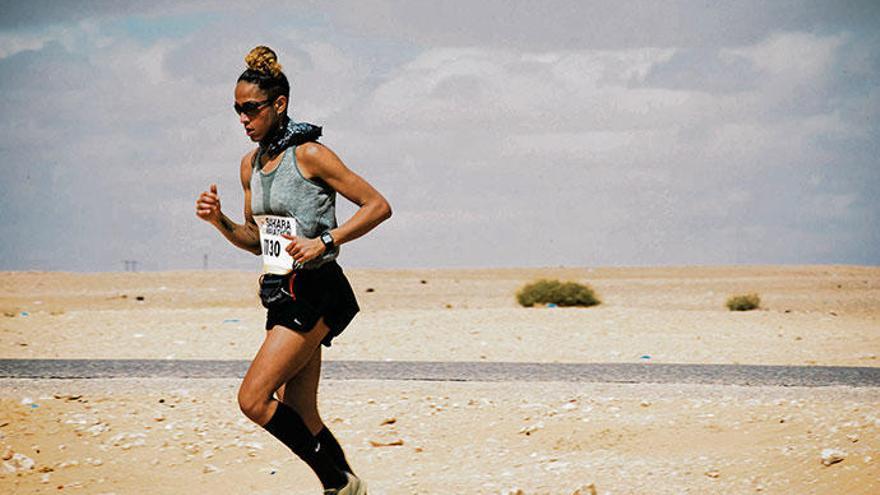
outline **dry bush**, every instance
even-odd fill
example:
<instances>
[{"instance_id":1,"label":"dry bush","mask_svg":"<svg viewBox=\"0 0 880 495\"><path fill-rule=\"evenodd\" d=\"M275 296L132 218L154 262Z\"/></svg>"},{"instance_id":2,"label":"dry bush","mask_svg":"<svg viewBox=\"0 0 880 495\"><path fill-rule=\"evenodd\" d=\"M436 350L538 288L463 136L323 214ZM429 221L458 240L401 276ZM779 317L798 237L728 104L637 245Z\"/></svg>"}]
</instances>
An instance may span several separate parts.
<instances>
[{"instance_id":1,"label":"dry bush","mask_svg":"<svg viewBox=\"0 0 880 495\"><path fill-rule=\"evenodd\" d=\"M757 293L751 293L749 294L732 296L727 300L726 305L730 311L746 311L756 309L760 307L760 299Z\"/></svg>"},{"instance_id":2,"label":"dry bush","mask_svg":"<svg viewBox=\"0 0 880 495\"><path fill-rule=\"evenodd\" d=\"M561 282L557 280L550 280L542 279L524 286L517 292L516 297L519 304L525 307L531 307L537 304L554 304L558 306L579 306L586 307L596 305L601 303L592 289L588 286L574 282Z\"/></svg>"}]
</instances>

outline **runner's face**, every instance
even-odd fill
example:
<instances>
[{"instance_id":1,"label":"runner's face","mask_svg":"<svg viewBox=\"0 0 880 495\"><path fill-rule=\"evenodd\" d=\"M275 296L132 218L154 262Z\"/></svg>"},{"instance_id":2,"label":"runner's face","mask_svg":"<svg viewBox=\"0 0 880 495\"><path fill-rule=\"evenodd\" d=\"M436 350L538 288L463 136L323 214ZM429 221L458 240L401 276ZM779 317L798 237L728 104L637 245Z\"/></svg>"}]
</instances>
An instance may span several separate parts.
<instances>
[{"instance_id":1,"label":"runner's face","mask_svg":"<svg viewBox=\"0 0 880 495\"><path fill-rule=\"evenodd\" d=\"M237 83L235 90L235 104L240 108L244 107L245 111L241 111L238 115L240 122L244 127L247 135L254 142L260 142L277 123L278 116L275 106L269 101L266 93L253 83L242 81Z\"/></svg>"}]
</instances>

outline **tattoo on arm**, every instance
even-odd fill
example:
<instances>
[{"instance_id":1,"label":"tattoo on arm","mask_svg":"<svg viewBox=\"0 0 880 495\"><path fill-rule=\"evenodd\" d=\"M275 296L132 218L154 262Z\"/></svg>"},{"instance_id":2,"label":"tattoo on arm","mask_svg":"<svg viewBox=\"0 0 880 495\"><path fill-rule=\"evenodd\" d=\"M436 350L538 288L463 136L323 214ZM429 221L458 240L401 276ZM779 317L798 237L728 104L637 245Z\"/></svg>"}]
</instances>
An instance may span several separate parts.
<instances>
[{"instance_id":1,"label":"tattoo on arm","mask_svg":"<svg viewBox=\"0 0 880 495\"><path fill-rule=\"evenodd\" d=\"M218 230L232 243L236 246L247 251L257 254L260 246L258 232L251 228L247 223L239 225L224 215L222 215L217 225Z\"/></svg>"},{"instance_id":2,"label":"tattoo on arm","mask_svg":"<svg viewBox=\"0 0 880 495\"><path fill-rule=\"evenodd\" d=\"M234 232L237 225L224 215L220 219L220 225L226 232L230 233Z\"/></svg>"}]
</instances>

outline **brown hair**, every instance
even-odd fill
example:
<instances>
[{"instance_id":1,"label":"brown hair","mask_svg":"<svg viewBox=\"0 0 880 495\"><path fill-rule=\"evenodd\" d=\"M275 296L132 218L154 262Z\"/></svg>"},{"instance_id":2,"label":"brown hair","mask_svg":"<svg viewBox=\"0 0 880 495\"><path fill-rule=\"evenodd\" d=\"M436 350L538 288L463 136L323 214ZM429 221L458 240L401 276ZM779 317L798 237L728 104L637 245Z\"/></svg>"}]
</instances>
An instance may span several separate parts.
<instances>
[{"instance_id":1,"label":"brown hair","mask_svg":"<svg viewBox=\"0 0 880 495\"><path fill-rule=\"evenodd\" d=\"M257 84L260 89L267 93L268 97L273 101L281 95L289 98L290 86L281 66L278 62L276 53L269 47L260 45L254 48L246 55L245 60L248 67L238 78L238 82L244 81Z\"/></svg>"}]
</instances>

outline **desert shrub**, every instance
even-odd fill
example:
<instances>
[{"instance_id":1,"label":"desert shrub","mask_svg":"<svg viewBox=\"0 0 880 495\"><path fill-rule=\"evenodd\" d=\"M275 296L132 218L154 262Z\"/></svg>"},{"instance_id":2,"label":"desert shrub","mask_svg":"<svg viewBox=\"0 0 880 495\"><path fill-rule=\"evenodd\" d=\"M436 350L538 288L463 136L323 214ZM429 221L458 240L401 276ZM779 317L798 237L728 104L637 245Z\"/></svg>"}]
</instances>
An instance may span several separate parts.
<instances>
[{"instance_id":1,"label":"desert shrub","mask_svg":"<svg viewBox=\"0 0 880 495\"><path fill-rule=\"evenodd\" d=\"M751 294L731 296L727 301L726 305L730 311L746 311L759 308L760 304L760 299L757 293L749 293Z\"/></svg>"},{"instance_id":2,"label":"desert shrub","mask_svg":"<svg viewBox=\"0 0 880 495\"><path fill-rule=\"evenodd\" d=\"M601 303L589 286L573 282L561 282L557 280L550 280L542 279L524 286L517 292L516 297L519 304L525 307L530 307L536 304L546 304L551 303L561 306L593 306Z\"/></svg>"}]
</instances>

